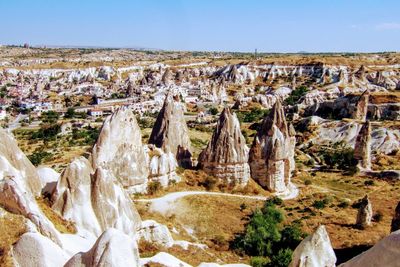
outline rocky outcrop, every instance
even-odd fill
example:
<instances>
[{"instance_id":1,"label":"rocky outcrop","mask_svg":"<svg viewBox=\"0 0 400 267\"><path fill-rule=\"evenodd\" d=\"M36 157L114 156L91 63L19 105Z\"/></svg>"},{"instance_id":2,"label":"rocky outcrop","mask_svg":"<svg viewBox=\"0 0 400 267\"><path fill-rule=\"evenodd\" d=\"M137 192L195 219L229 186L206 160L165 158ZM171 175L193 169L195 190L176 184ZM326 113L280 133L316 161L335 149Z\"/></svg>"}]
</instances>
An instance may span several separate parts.
<instances>
[{"instance_id":1,"label":"rocky outcrop","mask_svg":"<svg viewBox=\"0 0 400 267\"><path fill-rule=\"evenodd\" d=\"M24 233L20 238L12 247L11 256L16 266L23 267L30 267L35 266L39 267L44 267L63 266L68 259L68 255L57 245L49 239L38 233Z\"/></svg>"},{"instance_id":2,"label":"rocky outcrop","mask_svg":"<svg viewBox=\"0 0 400 267\"><path fill-rule=\"evenodd\" d=\"M134 235L140 223L140 218L134 206L126 192L122 188L117 180L109 170L105 170L100 167L94 171L87 159L81 157L74 160L63 172L55 190L52 196L53 203L52 208L66 219L74 222L79 234L83 236L91 235L97 237L108 228L113 227L129 235Z\"/></svg>"},{"instance_id":3,"label":"rocky outcrop","mask_svg":"<svg viewBox=\"0 0 400 267\"><path fill-rule=\"evenodd\" d=\"M19 171L23 176L27 187L31 193L35 196L39 196L42 188L40 179L36 171L36 169L33 165L25 155L19 148L14 138L4 130L0 127L0 162L8 162L7 164L14 169Z\"/></svg>"},{"instance_id":4,"label":"rocky outcrop","mask_svg":"<svg viewBox=\"0 0 400 267\"><path fill-rule=\"evenodd\" d=\"M97 141L92 150L91 161L93 169L101 168L110 172L112 176L117 178L124 188L130 192L141 192L145 191L145 186L149 171L146 162L146 153L143 147L140 129L132 110L124 107L117 110L113 115L106 119L102 127Z\"/></svg>"},{"instance_id":5,"label":"rocky outcrop","mask_svg":"<svg viewBox=\"0 0 400 267\"><path fill-rule=\"evenodd\" d=\"M324 225L320 225L317 229L313 234L305 238L296 248L293 253L292 260L289 266L290 267L335 267L336 260L336 256L333 249L327 232Z\"/></svg>"},{"instance_id":6,"label":"rocky outcrop","mask_svg":"<svg viewBox=\"0 0 400 267\"><path fill-rule=\"evenodd\" d=\"M178 166L175 156L171 152L165 153L162 149L158 148L153 145L149 145L144 149L147 151L149 159L149 176L148 181L156 181L160 183L162 187L167 187L171 183L179 182L181 179L176 173L176 169Z\"/></svg>"},{"instance_id":7,"label":"rocky outcrop","mask_svg":"<svg viewBox=\"0 0 400 267\"><path fill-rule=\"evenodd\" d=\"M367 90L365 90L359 98L356 104L355 109L353 114L353 118L357 120L364 121L366 120L368 110L369 98L369 91Z\"/></svg>"},{"instance_id":8,"label":"rocky outcrop","mask_svg":"<svg viewBox=\"0 0 400 267\"><path fill-rule=\"evenodd\" d=\"M176 156L179 166L186 167L192 167L191 156L191 148L190 139L188 134L188 130L184 116L184 112L182 104L179 101L178 97L174 97L170 94L168 94L165 99L163 106L159 113L149 139L149 144L152 144L168 153L169 152L173 153Z\"/></svg>"},{"instance_id":9,"label":"rocky outcrop","mask_svg":"<svg viewBox=\"0 0 400 267\"><path fill-rule=\"evenodd\" d=\"M391 225L391 232L393 232L399 230L400 230L400 201L396 207L395 212L395 213L392 220Z\"/></svg>"},{"instance_id":10,"label":"rocky outcrop","mask_svg":"<svg viewBox=\"0 0 400 267\"><path fill-rule=\"evenodd\" d=\"M34 166L29 161L23 153L18 147L14 139L0 128L0 206L12 213L19 214L30 220L41 234L49 238L60 246L61 244L58 232L53 225L42 212L36 202L35 197L41 192L41 183Z\"/></svg>"},{"instance_id":11,"label":"rocky outcrop","mask_svg":"<svg viewBox=\"0 0 400 267\"><path fill-rule=\"evenodd\" d=\"M360 229L364 229L366 227L371 225L372 223L372 215L373 217L372 207L371 203L368 197L368 195L367 195L362 199L360 200L359 205L356 222L356 226L360 228Z\"/></svg>"},{"instance_id":12,"label":"rocky outcrop","mask_svg":"<svg viewBox=\"0 0 400 267\"><path fill-rule=\"evenodd\" d=\"M293 127L287 125L283 108L279 100L277 101L268 117L263 120L261 127L254 139L249 156L249 163L251 171L251 176L262 186L273 192L283 192L287 190L287 188L291 181L291 174L295 167L294 161L295 137L295 132Z\"/></svg>"},{"instance_id":13,"label":"rocky outcrop","mask_svg":"<svg viewBox=\"0 0 400 267\"><path fill-rule=\"evenodd\" d=\"M367 170L371 169L371 125L369 121L366 121L361 128L357 136L355 144L354 153L354 157L358 162L358 168L362 170Z\"/></svg>"},{"instance_id":14,"label":"rocky outcrop","mask_svg":"<svg viewBox=\"0 0 400 267\"><path fill-rule=\"evenodd\" d=\"M104 266L111 267L130 266L135 267L139 266L139 255L137 245L131 237L115 229L111 228L103 233L89 251L79 253L72 257L65 265L65 267L80 267L84 266L99 267Z\"/></svg>"},{"instance_id":15,"label":"rocky outcrop","mask_svg":"<svg viewBox=\"0 0 400 267\"><path fill-rule=\"evenodd\" d=\"M371 248L363 253L344 263L338 267L354 267L377 266L383 266L400 267L399 257L400 259L400 230L397 231L392 233L388 236L384 238Z\"/></svg>"},{"instance_id":16,"label":"rocky outcrop","mask_svg":"<svg viewBox=\"0 0 400 267\"><path fill-rule=\"evenodd\" d=\"M229 108L225 108L221 114L216 128L209 143L199 156L198 162L200 168L201 168L207 173L220 179L228 184L246 185L250 177L250 169L248 163L248 147L246 146L246 142L241 132L239 120L237 118L236 114L232 113Z\"/></svg>"}]
</instances>

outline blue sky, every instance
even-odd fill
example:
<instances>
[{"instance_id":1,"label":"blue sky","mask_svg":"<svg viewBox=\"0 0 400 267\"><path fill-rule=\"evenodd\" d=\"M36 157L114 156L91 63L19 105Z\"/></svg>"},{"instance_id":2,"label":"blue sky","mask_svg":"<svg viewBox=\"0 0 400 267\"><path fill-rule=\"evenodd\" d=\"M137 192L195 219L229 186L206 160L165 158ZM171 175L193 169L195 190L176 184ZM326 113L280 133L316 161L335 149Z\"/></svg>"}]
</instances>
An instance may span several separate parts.
<instances>
[{"instance_id":1,"label":"blue sky","mask_svg":"<svg viewBox=\"0 0 400 267\"><path fill-rule=\"evenodd\" d=\"M0 0L1 21L0 44L21 44L25 42L35 45L43 44L54 45L84 45L118 47L142 47L172 50L244 51L252 51L256 48L264 52L296 52L300 51L319 52L345 52L400 51L400 0L233 0L112 0Z\"/></svg>"}]
</instances>

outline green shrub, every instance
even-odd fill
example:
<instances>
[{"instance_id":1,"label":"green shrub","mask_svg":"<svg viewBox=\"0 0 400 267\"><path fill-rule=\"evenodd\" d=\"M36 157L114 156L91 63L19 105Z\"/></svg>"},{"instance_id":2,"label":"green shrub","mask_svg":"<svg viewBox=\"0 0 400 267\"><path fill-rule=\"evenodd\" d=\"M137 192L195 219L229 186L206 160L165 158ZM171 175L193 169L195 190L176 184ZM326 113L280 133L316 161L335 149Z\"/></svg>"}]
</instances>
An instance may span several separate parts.
<instances>
[{"instance_id":1,"label":"green shrub","mask_svg":"<svg viewBox=\"0 0 400 267\"><path fill-rule=\"evenodd\" d=\"M285 99L284 103L287 105L295 105L300 99L302 97L309 91L307 87L303 86L300 86L291 92L289 96Z\"/></svg>"},{"instance_id":2,"label":"green shrub","mask_svg":"<svg viewBox=\"0 0 400 267\"><path fill-rule=\"evenodd\" d=\"M46 161L51 159L52 158L52 154L48 152L44 151L37 151L39 152L34 152L34 153L28 156L28 158L31 162L33 165L37 166Z\"/></svg>"},{"instance_id":3,"label":"green shrub","mask_svg":"<svg viewBox=\"0 0 400 267\"><path fill-rule=\"evenodd\" d=\"M364 182L364 185L367 186L374 186L375 184L374 180L368 180Z\"/></svg>"},{"instance_id":4,"label":"green shrub","mask_svg":"<svg viewBox=\"0 0 400 267\"><path fill-rule=\"evenodd\" d=\"M291 262L292 258L293 251L291 249L287 248L285 249L283 249L279 250L277 254L272 256L271 258L271 262L268 265L268 267L285 267L289 266L290 262Z\"/></svg>"},{"instance_id":5,"label":"green shrub","mask_svg":"<svg viewBox=\"0 0 400 267\"><path fill-rule=\"evenodd\" d=\"M264 257L256 256L255 257L251 257L250 261L250 265L254 267L267 267L270 262L270 259L268 257Z\"/></svg>"},{"instance_id":6,"label":"green shrub","mask_svg":"<svg viewBox=\"0 0 400 267\"><path fill-rule=\"evenodd\" d=\"M152 195L156 193L162 188L161 183L157 181L153 181L148 184L147 189L148 194Z\"/></svg>"},{"instance_id":7,"label":"green shrub","mask_svg":"<svg viewBox=\"0 0 400 267\"><path fill-rule=\"evenodd\" d=\"M378 222L382 221L382 220L384 216L382 212L381 211L377 211L373 216L373 220L376 222Z\"/></svg>"},{"instance_id":8,"label":"green shrub","mask_svg":"<svg viewBox=\"0 0 400 267\"><path fill-rule=\"evenodd\" d=\"M217 115L218 113L218 109L215 107L211 107L209 110L210 114L213 115Z\"/></svg>"},{"instance_id":9,"label":"green shrub","mask_svg":"<svg viewBox=\"0 0 400 267\"><path fill-rule=\"evenodd\" d=\"M305 185L307 186L312 184L312 181L310 179L306 179L304 182Z\"/></svg>"},{"instance_id":10,"label":"green shrub","mask_svg":"<svg viewBox=\"0 0 400 267\"><path fill-rule=\"evenodd\" d=\"M207 177L203 183L202 185L209 191L214 189L217 183L217 179L211 176L207 176Z\"/></svg>"},{"instance_id":11,"label":"green shrub","mask_svg":"<svg viewBox=\"0 0 400 267\"><path fill-rule=\"evenodd\" d=\"M322 200L315 200L312 205L314 208L320 209L324 209L326 207L326 203Z\"/></svg>"}]
</instances>

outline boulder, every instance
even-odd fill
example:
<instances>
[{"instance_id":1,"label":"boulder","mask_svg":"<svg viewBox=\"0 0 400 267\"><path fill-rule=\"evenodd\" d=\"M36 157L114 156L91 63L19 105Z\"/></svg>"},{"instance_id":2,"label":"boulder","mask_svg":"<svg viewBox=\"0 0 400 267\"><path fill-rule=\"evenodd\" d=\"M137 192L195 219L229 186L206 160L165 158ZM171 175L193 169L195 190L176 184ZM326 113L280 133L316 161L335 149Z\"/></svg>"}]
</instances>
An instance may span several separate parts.
<instances>
[{"instance_id":1,"label":"boulder","mask_svg":"<svg viewBox=\"0 0 400 267\"><path fill-rule=\"evenodd\" d=\"M372 215L373 217L372 207L371 203L368 197L368 195L367 195L362 199L360 200L359 205L356 222L356 226L360 227L362 229L372 224Z\"/></svg>"},{"instance_id":2,"label":"boulder","mask_svg":"<svg viewBox=\"0 0 400 267\"><path fill-rule=\"evenodd\" d=\"M106 119L102 127L97 141L92 150L91 163L94 170L100 167L105 170L108 170L113 176L117 178L124 188L133 193L144 189L142 185L146 183L149 171L146 162L146 153L143 147L141 136L141 132L134 115L131 109L124 107L119 109Z\"/></svg>"},{"instance_id":3,"label":"boulder","mask_svg":"<svg viewBox=\"0 0 400 267\"><path fill-rule=\"evenodd\" d=\"M115 229L111 228L105 231L98 239L91 249L86 252L82 252L75 255L63 266L68 267L82 267L86 266L95 267L105 266L110 267L120 267L124 266L139 267L139 254L137 245L131 237Z\"/></svg>"},{"instance_id":4,"label":"boulder","mask_svg":"<svg viewBox=\"0 0 400 267\"><path fill-rule=\"evenodd\" d=\"M287 125L283 108L279 100L274 105L270 113L263 121L260 129L256 135L250 150L249 159L249 163L251 171L251 176L262 186L273 192L283 192L287 190L288 186L291 182L291 174L295 167L294 158L295 140L295 132L293 127Z\"/></svg>"},{"instance_id":5,"label":"boulder","mask_svg":"<svg viewBox=\"0 0 400 267\"><path fill-rule=\"evenodd\" d=\"M250 169L248 163L248 148L244 137L241 132L239 120L237 118L236 114L232 113L229 108L225 108L221 114L215 130L210 141L205 149L200 153L198 161L199 167L201 168L207 173L218 178L228 184L246 185L250 177Z\"/></svg>"},{"instance_id":6,"label":"boulder","mask_svg":"<svg viewBox=\"0 0 400 267\"><path fill-rule=\"evenodd\" d=\"M20 238L13 246L11 251L11 255L13 259L16 266L23 267L44 267L63 266L68 259L68 255L56 244L49 239L38 233L24 233Z\"/></svg>"},{"instance_id":7,"label":"boulder","mask_svg":"<svg viewBox=\"0 0 400 267\"><path fill-rule=\"evenodd\" d=\"M325 226L321 225L317 229L314 233L304 239L296 248L293 253L292 260L289 267L335 267L336 261L336 256L333 249L327 232Z\"/></svg>"},{"instance_id":8,"label":"boulder","mask_svg":"<svg viewBox=\"0 0 400 267\"><path fill-rule=\"evenodd\" d=\"M179 166L186 167L192 167L191 155L191 145L188 130L184 116L184 108L182 104L177 96L173 96L169 93L166 97L163 106L158 115L149 139L149 144L152 144L168 153L169 152L176 156Z\"/></svg>"}]
</instances>

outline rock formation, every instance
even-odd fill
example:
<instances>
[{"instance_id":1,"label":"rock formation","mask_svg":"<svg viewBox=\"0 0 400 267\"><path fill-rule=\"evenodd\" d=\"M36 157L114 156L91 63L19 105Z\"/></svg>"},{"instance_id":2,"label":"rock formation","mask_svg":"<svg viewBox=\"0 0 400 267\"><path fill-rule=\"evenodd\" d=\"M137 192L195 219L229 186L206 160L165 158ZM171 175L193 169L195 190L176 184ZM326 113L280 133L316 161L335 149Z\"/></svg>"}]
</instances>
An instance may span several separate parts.
<instances>
[{"instance_id":1,"label":"rock formation","mask_svg":"<svg viewBox=\"0 0 400 267\"><path fill-rule=\"evenodd\" d=\"M362 229L372 224L372 215L373 217L372 207L371 203L368 197L368 195L367 195L362 199L360 200L359 205L356 222L356 226Z\"/></svg>"},{"instance_id":2,"label":"rock formation","mask_svg":"<svg viewBox=\"0 0 400 267\"><path fill-rule=\"evenodd\" d=\"M53 225L42 212L36 202L35 198L41 192L41 183L35 168L20 149L19 149L15 140L2 129L0 127L0 206L12 213L19 214L30 220L41 234L49 238L60 246L61 244L58 232Z\"/></svg>"},{"instance_id":3,"label":"rock formation","mask_svg":"<svg viewBox=\"0 0 400 267\"><path fill-rule=\"evenodd\" d=\"M165 153L162 149L158 148L153 145L147 145L146 148L148 154L149 160L149 176L148 181L155 181L159 182L163 187L167 187L171 183L178 182L182 179L176 174L176 169L178 166L175 156L171 152Z\"/></svg>"},{"instance_id":4,"label":"rock formation","mask_svg":"<svg viewBox=\"0 0 400 267\"><path fill-rule=\"evenodd\" d=\"M65 218L74 222L78 230L78 233L84 236L91 235L97 237L109 227L113 227L129 235L133 235L140 224L140 218L128 195L124 191L115 177L113 176L111 171L98 168L94 173L89 161L82 157L74 160L63 172L55 190L52 196L53 203L52 208Z\"/></svg>"},{"instance_id":5,"label":"rock formation","mask_svg":"<svg viewBox=\"0 0 400 267\"><path fill-rule=\"evenodd\" d=\"M36 169L25 155L19 148L14 138L4 130L0 128L0 153L1 157L0 160L3 164L7 163L11 169L19 171L24 178L26 185L31 193L35 196L40 195L42 187L40 179L36 171ZM0 169L6 170L6 168L4 167Z\"/></svg>"},{"instance_id":6,"label":"rock formation","mask_svg":"<svg viewBox=\"0 0 400 267\"><path fill-rule=\"evenodd\" d=\"M246 185L250 177L250 169L248 163L248 147L246 146L246 142L241 132L239 121L236 115L229 108L225 108L221 114L216 128L210 141L205 149L201 153L198 160L199 164L199 167L209 174L216 177L229 184L233 184Z\"/></svg>"},{"instance_id":7,"label":"rock formation","mask_svg":"<svg viewBox=\"0 0 400 267\"><path fill-rule=\"evenodd\" d=\"M162 149L166 152L171 152L176 156L179 166L186 167L192 167L191 156L191 150L190 139L188 134L188 130L184 116L184 112L183 107L176 96L174 97L170 94L168 94L165 99L163 106L159 113L149 139L149 144L153 144L157 147Z\"/></svg>"},{"instance_id":8,"label":"rock formation","mask_svg":"<svg viewBox=\"0 0 400 267\"><path fill-rule=\"evenodd\" d=\"M292 260L289 266L290 267L335 267L336 260L336 256L333 249L327 232L324 225L320 225L317 229L313 234L305 238L296 248L293 253Z\"/></svg>"},{"instance_id":9,"label":"rock formation","mask_svg":"<svg viewBox=\"0 0 400 267\"><path fill-rule=\"evenodd\" d=\"M358 100L356 104L353 116L354 119L362 121L365 121L367 116L369 100L369 91L367 90L365 90L361 95Z\"/></svg>"},{"instance_id":10,"label":"rock formation","mask_svg":"<svg viewBox=\"0 0 400 267\"><path fill-rule=\"evenodd\" d=\"M89 251L79 253L72 257L64 266L67 267L79 267L84 266L99 267L103 266L112 267L129 266L136 267L140 266L139 261L139 255L137 245L131 237L115 229L111 228L103 233Z\"/></svg>"},{"instance_id":11,"label":"rock formation","mask_svg":"<svg viewBox=\"0 0 400 267\"><path fill-rule=\"evenodd\" d=\"M276 101L269 115L263 121L260 129L254 139L249 156L249 163L251 171L251 176L262 186L273 192L285 192L291 181L291 174L295 167L294 159L295 139L295 132L293 127L287 125L283 108L280 101Z\"/></svg>"},{"instance_id":12,"label":"rock formation","mask_svg":"<svg viewBox=\"0 0 400 267\"><path fill-rule=\"evenodd\" d=\"M69 257L62 249L49 239L38 233L24 233L20 238L13 246L11 252L11 256L16 266L22 267L26 267L37 266L44 267L63 266Z\"/></svg>"},{"instance_id":13,"label":"rock formation","mask_svg":"<svg viewBox=\"0 0 400 267\"><path fill-rule=\"evenodd\" d=\"M399 230L400 230L400 201L396 207L394 216L391 223L391 232L393 232Z\"/></svg>"},{"instance_id":14,"label":"rock formation","mask_svg":"<svg viewBox=\"0 0 400 267\"><path fill-rule=\"evenodd\" d=\"M101 168L108 171L121 182L122 186L130 192L142 192L146 190L146 183L148 175L148 166L145 164L147 156L144 150L141 138L141 132L133 112L128 108L119 108L113 115L106 119L102 127L97 141L92 150L91 161L93 169Z\"/></svg>"},{"instance_id":15,"label":"rock formation","mask_svg":"<svg viewBox=\"0 0 400 267\"><path fill-rule=\"evenodd\" d=\"M358 165L359 169L363 169L367 170L371 169L371 125L369 121L366 121L361 128L357 136L355 144L354 153L354 158L358 161Z\"/></svg>"},{"instance_id":16,"label":"rock formation","mask_svg":"<svg viewBox=\"0 0 400 267\"><path fill-rule=\"evenodd\" d=\"M383 266L400 267L400 260L399 262L400 255L400 230L392 233L386 237L381 240L371 248L363 253L344 263L338 267L354 267L377 266Z\"/></svg>"}]
</instances>

